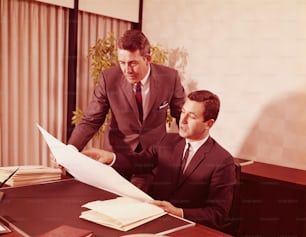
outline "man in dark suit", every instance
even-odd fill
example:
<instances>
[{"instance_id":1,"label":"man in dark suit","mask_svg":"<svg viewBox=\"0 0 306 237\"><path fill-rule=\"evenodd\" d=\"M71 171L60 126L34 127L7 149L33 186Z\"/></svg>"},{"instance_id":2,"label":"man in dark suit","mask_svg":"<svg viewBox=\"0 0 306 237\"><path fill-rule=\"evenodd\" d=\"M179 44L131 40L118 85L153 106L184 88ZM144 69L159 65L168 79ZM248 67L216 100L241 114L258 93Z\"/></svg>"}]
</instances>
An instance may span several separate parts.
<instances>
[{"instance_id":1,"label":"man in dark suit","mask_svg":"<svg viewBox=\"0 0 306 237\"><path fill-rule=\"evenodd\" d=\"M157 171L152 184L149 190L149 194L156 200L152 202L161 207L168 212L220 230L227 224L225 220L228 216L231 208L235 181L235 167L232 155L220 145L210 136L209 132L216 120L219 112L220 104L219 98L214 94L205 90L190 93L182 109L179 125L179 135L175 134L169 134L164 137L160 143L152 146L140 153L121 154L119 153L114 154L109 152L98 149L94 149L84 151L85 154L103 163L110 164L120 173L125 177L129 178L132 173L145 173L157 166Z\"/></svg>"},{"instance_id":2,"label":"man in dark suit","mask_svg":"<svg viewBox=\"0 0 306 237\"><path fill-rule=\"evenodd\" d=\"M118 51L118 59L119 65L104 71L101 73L99 83L95 89L93 96L86 110L82 119L73 131L68 143L75 146L78 150L82 150L88 142L98 130L104 122L109 110L111 110L111 119L109 127L105 130L104 143L103 149L116 152L140 151L157 142L166 134L166 119L168 106L170 108L171 114L178 122L181 109L185 98L185 94L177 71L168 67L151 63L151 57L150 53L151 47L149 42L145 35L140 31L136 30L128 30L124 34L118 41L117 45Z\"/></svg>"}]
</instances>

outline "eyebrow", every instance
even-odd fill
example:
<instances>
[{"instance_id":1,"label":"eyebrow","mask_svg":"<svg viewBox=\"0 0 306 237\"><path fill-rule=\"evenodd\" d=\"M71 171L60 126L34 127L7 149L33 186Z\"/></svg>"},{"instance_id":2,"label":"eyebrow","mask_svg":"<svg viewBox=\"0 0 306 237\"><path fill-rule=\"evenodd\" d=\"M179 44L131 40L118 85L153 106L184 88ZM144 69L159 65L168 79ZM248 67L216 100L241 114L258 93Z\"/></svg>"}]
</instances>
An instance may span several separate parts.
<instances>
[{"instance_id":1,"label":"eyebrow","mask_svg":"<svg viewBox=\"0 0 306 237\"><path fill-rule=\"evenodd\" d=\"M188 113L191 114L195 116L196 117L200 117L197 113L191 112Z\"/></svg>"},{"instance_id":2,"label":"eyebrow","mask_svg":"<svg viewBox=\"0 0 306 237\"><path fill-rule=\"evenodd\" d=\"M182 108L181 112L188 113L186 114L191 114L197 117L197 118L200 117L199 115L194 112L190 111L186 112L188 111L184 110L184 108Z\"/></svg>"},{"instance_id":3,"label":"eyebrow","mask_svg":"<svg viewBox=\"0 0 306 237\"><path fill-rule=\"evenodd\" d=\"M132 60L128 61L118 60L120 64L121 63L137 63L140 61L136 60Z\"/></svg>"}]
</instances>

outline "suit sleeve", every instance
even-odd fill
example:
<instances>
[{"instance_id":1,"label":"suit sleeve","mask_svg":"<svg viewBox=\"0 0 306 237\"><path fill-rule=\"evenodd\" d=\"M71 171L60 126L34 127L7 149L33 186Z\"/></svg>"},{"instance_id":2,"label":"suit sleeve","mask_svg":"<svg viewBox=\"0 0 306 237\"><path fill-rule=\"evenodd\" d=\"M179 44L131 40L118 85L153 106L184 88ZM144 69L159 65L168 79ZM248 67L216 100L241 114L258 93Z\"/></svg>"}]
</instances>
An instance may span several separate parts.
<instances>
[{"instance_id":1,"label":"suit sleeve","mask_svg":"<svg viewBox=\"0 0 306 237\"><path fill-rule=\"evenodd\" d=\"M140 174L151 173L153 169L157 166L157 159L156 150L155 146L151 146L145 150L140 153L131 152L123 154L124 153L116 153L116 160L112 167L124 177L127 179L130 179L132 174Z\"/></svg>"},{"instance_id":2,"label":"suit sleeve","mask_svg":"<svg viewBox=\"0 0 306 237\"><path fill-rule=\"evenodd\" d=\"M191 220L201 224L213 227L221 230L225 223L225 219L229 214L232 203L233 193L233 189L235 182L235 167L233 163L227 163L217 166L217 167L212 176L208 196L205 207L201 208L183 208L184 217Z\"/></svg>"},{"instance_id":3,"label":"suit sleeve","mask_svg":"<svg viewBox=\"0 0 306 237\"><path fill-rule=\"evenodd\" d=\"M88 142L99 129L104 122L110 107L107 97L105 81L104 75L102 72L99 83L95 89L91 100L88 106L85 111L82 119L77 125L73 131L69 139L68 144L74 145L78 150L82 150Z\"/></svg>"},{"instance_id":4,"label":"suit sleeve","mask_svg":"<svg viewBox=\"0 0 306 237\"><path fill-rule=\"evenodd\" d=\"M173 95L171 100L170 105L171 116L175 118L176 120L177 125L179 124L179 120L181 112L181 109L184 103L185 99L185 92L183 87L181 83L181 80L177 71L176 74L174 82L174 88Z\"/></svg>"}]
</instances>

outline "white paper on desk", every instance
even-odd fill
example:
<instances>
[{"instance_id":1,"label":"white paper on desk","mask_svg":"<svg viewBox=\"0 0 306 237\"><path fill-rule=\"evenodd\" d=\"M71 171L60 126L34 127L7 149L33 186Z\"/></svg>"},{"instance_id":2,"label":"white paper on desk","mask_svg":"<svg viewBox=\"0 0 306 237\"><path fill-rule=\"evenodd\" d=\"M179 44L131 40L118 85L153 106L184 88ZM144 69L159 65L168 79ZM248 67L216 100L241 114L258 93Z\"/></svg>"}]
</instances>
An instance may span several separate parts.
<instances>
[{"instance_id":1,"label":"white paper on desk","mask_svg":"<svg viewBox=\"0 0 306 237\"><path fill-rule=\"evenodd\" d=\"M88 157L63 143L54 137L44 129L41 126L37 125L44 138L50 149L58 164L62 165L73 177L80 181L98 188L106 190L121 196L133 198L143 201L147 201L152 200L152 198L120 175L120 174L111 167L107 165L101 163Z\"/></svg>"}]
</instances>

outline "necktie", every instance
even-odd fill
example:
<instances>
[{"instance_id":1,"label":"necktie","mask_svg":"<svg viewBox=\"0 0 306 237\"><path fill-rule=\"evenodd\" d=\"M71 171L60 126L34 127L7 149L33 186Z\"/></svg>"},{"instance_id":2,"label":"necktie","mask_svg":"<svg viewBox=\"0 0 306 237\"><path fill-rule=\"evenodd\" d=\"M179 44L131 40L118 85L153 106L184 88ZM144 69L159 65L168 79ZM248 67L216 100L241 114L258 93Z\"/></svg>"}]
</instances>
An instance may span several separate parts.
<instances>
[{"instance_id":1,"label":"necktie","mask_svg":"<svg viewBox=\"0 0 306 237\"><path fill-rule=\"evenodd\" d=\"M142 123L143 119L143 112L142 101L141 86L141 82L139 82L135 84L135 96L138 108L139 114L139 119Z\"/></svg>"},{"instance_id":2,"label":"necktie","mask_svg":"<svg viewBox=\"0 0 306 237\"><path fill-rule=\"evenodd\" d=\"M190 143L187 144L187 148L186 150L183 158L181 162L181 166L180 169L181 173L184 173L184 168L185 170L186 163L188 159L190 151Z\"/></svg>"}]
</instances>

